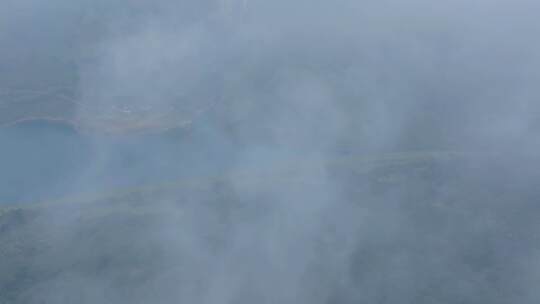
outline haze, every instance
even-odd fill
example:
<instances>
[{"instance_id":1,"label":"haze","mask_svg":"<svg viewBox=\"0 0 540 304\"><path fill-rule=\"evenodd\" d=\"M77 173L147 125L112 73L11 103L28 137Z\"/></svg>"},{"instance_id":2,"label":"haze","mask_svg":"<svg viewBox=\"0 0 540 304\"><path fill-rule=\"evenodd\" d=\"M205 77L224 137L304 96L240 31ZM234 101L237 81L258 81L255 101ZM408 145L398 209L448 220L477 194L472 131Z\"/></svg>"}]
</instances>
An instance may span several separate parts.
<instances>
[{"instance_id":1,"label":"haze","mask_svg":"<svg viewBox=\"0 0 540 304\"><path fill-rule=\"evenodd\" d=\"M539 165L540 99L540 2L524 0L386 1L358 0L168 0L146 1L94 0L4 0L0 7L0 303L325 303L538 303L537 283L540 277Z\"/></svg>"}]
</instances>

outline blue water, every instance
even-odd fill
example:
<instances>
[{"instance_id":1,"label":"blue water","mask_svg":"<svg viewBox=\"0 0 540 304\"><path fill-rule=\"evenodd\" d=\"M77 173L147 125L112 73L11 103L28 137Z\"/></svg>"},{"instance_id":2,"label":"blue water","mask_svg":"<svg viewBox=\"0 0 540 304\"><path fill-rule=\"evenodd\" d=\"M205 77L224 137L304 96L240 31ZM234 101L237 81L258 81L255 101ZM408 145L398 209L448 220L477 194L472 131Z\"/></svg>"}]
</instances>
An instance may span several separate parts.
<instances>
[{"instance_id":1,"label":"blue water","mask_svg":"<svg viewBox=\"0 0 540 304\"><path fill-rule=\"evenodd\" d=\"M84 193L92 193L120 188L154 184L182 178L219 175L231 158L231 149L209 130L202 128L189 130L181 129L143 135L128 135L110 136L81 133L69 124L55 121L39 120L31 120L0 128L0 205L33 203L52 200Z\"/></svg>"}]
</instances>

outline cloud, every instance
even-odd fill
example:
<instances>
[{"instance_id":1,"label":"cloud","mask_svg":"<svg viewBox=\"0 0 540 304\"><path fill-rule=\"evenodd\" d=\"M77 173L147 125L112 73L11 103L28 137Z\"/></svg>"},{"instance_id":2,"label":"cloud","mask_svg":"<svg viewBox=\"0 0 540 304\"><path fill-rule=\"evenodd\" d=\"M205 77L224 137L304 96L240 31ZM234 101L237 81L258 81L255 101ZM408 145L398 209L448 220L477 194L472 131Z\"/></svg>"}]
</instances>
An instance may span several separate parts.
<instances>
[{"instance_id":1,"label":"cloud","mask_svg":"<svg viewBox=\"0 0 540 304\"><path fill-rule=\"evenodd\" d=\"M66 51L75 62L77 107L73 119L90 135L95 155L77 181L87 190L102 191L107 186L153 184L183 178L203 185L126 198L119 208L114 202L75 203L63 211L48 211L33 232L44 233L53 245L39 254L35 263L46 273L68 268L65 272L47 278L24 293L30 303L42 298L44 302L165 303L175 302L206 303L358 303L506 302L533 285L533 279L520 280L521 259L534 261L536 246L530 232L537 228L535 215L538 139L536 79L539 64L533 1L455 1L441 4L420 0L404 3L397 1L186 1L80 2L81 7L65 10L57 22L78 28L61 30L60 41L74 41L76 51ZM432 157L441 151L467 156L449 159ZM38 4L49 8L42 15L52 19L53 4ZM40 22L26 21L35 31ZM81 26L74 16L86 16Z\"/></svg>"}]
</instances>

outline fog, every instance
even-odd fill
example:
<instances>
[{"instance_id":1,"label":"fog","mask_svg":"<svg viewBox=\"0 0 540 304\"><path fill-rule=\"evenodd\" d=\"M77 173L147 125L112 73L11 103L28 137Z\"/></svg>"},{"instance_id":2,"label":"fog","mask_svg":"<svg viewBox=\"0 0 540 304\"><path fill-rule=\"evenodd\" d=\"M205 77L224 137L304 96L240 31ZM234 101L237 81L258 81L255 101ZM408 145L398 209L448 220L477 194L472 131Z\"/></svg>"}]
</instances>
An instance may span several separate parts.
<instances>
[{"instance_id":1,"label":"fog","mask_svg":"<svg viewBox=\"0 0 540 304\"><path fill-rule=\"evenodd\" d=\"M539 138L540 23L536 1L457 1L249 0L68 1L4 0L0 16L0 205L13 209L11 217L0 214L0 303L537 303L540 296L535 290L540 274L538 206Z\"/></svg>"}]
</instances>

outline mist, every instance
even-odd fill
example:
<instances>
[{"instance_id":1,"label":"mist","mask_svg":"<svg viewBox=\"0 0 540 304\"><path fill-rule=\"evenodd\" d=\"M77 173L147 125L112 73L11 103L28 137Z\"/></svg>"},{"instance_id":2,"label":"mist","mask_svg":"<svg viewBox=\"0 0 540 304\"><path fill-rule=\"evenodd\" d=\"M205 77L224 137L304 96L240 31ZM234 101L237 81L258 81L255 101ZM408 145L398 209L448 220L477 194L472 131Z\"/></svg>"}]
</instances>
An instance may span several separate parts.
<instances>
[{"instance_id":1,"label":"mist","mask_svg":"<svg viewBox=\"0 0 540 304\"><path fill-rule=\"evenodd\" d=\"M540 66L540 23L536 1L396 1L246 0L70 1L6 0L0 15L0 303L469 303L538 303L540 296L535 290L540 274L538 203L540 107L538 86Z\"/></svg>"}]
</instances>

